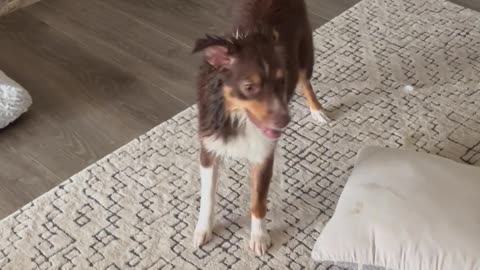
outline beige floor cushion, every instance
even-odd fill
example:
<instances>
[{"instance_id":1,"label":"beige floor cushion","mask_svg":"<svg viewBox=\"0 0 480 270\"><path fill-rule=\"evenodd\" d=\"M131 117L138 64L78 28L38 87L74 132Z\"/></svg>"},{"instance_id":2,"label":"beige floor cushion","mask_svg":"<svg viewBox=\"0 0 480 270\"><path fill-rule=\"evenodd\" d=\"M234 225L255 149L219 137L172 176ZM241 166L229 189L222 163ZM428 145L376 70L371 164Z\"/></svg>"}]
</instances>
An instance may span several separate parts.
<instances>
[{"instance_id":1,"label":"beige floor cushion","mask_svg":"<svg viewBox=\"0 0 480 270\"><path fill-rule=\"evenodd\" d=\"M441 157L420 153L376 147L368 147L360 152L354 169L339 200L335 213L322 232L315 245L312 256L315 261L351 262L367 265L373 265L400 270L463 270L480 269L480 168L458 163Z\"/></svg>"}]
</instances>

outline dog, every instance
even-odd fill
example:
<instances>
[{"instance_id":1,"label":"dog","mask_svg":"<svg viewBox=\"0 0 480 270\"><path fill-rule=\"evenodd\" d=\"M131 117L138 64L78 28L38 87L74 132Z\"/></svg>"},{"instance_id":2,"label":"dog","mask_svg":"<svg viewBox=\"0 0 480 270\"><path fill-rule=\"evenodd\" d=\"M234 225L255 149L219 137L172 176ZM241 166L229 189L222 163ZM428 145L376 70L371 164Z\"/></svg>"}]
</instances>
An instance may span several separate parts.
<instances>
[{"instance_id":1,"label":"dog","mask_svg":"<svg viewBox=\"0 0 480 270\"><path fill-rule=\"evenodd\" d=\"M214 221L214 208L216 201L217 174L219 159L227 157L248 160L251 164L251 235L249 246L259 256L264 255L271 243L266 227L267 195L272 175L275 146L290 119L288 105L297 88L304 94L314 120L327 123L329 119L315 95L310 82L314 63L313 41L310 23L307 16L306 5L303 0L233 0L231 7L232 27L230 33L222 36L207 35L203 38L197 39L192 53L203 52L203 59L198 76L198 132L200 143L200 165L201 195L199 216L193 238L193 246L197 248L211 240Z\"/></svg>"}]
</instances>

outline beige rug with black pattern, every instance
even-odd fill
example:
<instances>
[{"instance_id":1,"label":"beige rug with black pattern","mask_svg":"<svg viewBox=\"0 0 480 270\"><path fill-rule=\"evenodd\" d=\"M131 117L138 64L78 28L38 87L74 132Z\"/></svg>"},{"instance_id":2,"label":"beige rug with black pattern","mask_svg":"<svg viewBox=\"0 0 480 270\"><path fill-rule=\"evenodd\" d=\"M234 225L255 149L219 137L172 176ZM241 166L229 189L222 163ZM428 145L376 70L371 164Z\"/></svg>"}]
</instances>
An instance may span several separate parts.
<instances>
[{"instance_id":1,"label":"beige rug with black pattern","mask_svg":"<svg viewBox=\"0 0 480 270\"><path fill-rule=\"evenodd\" d=\"M227 160L221 174L217 212L218 220L212 241L199 250L193 249L191 238L199 208L199 182L197 162L196 111L194 107L183 112L77 174L57 187L0 222L0 269L301 269L339 269L357 267L313 263L310 254L316 240L325 223L331 216L359 149L368 144L414 149L444 156L457 161L480 165L480 14L441 0L365 0L315 31L316 65L313 85L335 121L328 125L319 125L312 120L302 98L296 97L292 104L293 120L281 141L269 200L268 227L274 244L264 257L256 257L248 250L249 222L249 187L248 173L243 161Z\"/></svg>"}]
</instances>

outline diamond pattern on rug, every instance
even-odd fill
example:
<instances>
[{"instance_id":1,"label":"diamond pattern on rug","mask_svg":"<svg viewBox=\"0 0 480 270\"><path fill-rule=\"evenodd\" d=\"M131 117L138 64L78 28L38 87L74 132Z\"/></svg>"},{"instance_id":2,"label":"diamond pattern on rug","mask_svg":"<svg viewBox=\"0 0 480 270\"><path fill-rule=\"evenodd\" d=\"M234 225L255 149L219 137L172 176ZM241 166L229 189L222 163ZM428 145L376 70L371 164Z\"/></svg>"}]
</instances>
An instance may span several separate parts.
<instances>
[{"instance_id":1,"label":"diamond pattern on rug","mask_svg":"<svg viewBox=\"0 0 480 270\"><path fill-rule=\"evenodd\" d=\"M323 263L315 265L310 258L310 252L325 223L332 215L344 185L352 169L356 154L365 145L375 145L412 149L439 155L464 163L480 166L480 14L441 0L365 0L315 31L316 63L313 85L334 120L330 125L320 125L312 121L302 97L295 97L291 105L293 119L280 143L275 164L275 173L269 196L268 228L272 236L273 246L264 257L256 257L248 249L249 225L249 184L248 169L244 161L226 160L220 174L216 225L212 241L198 250L192 248L192 235L199 209L198 143L196 139L196 108L192 107L148 132L69 179L51 191L20 209L0 222L0 269L297 269L357 269L355 265Z\"/></svg>"}]
</instances>

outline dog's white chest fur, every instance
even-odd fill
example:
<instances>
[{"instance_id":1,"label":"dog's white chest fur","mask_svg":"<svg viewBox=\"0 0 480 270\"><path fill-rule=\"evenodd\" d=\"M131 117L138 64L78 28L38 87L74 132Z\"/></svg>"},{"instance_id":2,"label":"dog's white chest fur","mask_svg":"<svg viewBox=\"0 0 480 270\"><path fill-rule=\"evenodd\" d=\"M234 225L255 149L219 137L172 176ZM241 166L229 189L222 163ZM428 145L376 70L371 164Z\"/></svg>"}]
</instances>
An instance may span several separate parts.
<instances>
[{"instance_id":1,"label":"dog's white chest fur","mask_svg":"<svg viewBox=\"0 0 480 270\"><path fill-rule=\"evenodd\" d=\"M253 163L262 163L271 153L275 146L276 142L267 138L254 124L241 115L241 121L244 121L243 131L238 135L228 139L226 142L221 138L213 137L207 137L203 139L203 144L207 150L221 157L228 157L238 159L246 159Z\"/></svg>"}]
</instances>

